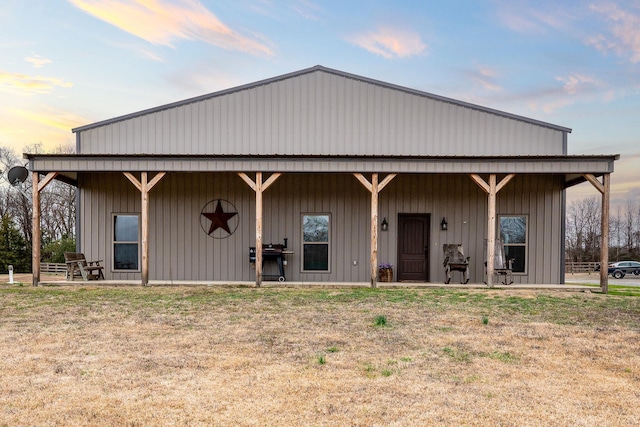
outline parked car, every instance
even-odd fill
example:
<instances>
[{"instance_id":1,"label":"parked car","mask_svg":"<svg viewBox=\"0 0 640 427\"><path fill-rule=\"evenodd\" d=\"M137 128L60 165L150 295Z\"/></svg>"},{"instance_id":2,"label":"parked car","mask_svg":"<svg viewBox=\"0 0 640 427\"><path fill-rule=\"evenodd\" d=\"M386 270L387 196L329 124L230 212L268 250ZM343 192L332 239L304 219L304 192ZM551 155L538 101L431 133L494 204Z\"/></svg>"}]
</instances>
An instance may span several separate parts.
<instances>
[{"instance_id":1,"label":"parked car","mask_svg":"<svg viewBox=\"0 0 640 427\"><path fill-rule=\"evenodd\" d=\"M621 262L610 263L608 266L608 274L611 274L614 278L619 279L624 278L625 275L633 273L635 275L640 275L640 262L632 261L619 261ZM599 268L596 269L599 270Z\"/></svg>"}]
</instances>

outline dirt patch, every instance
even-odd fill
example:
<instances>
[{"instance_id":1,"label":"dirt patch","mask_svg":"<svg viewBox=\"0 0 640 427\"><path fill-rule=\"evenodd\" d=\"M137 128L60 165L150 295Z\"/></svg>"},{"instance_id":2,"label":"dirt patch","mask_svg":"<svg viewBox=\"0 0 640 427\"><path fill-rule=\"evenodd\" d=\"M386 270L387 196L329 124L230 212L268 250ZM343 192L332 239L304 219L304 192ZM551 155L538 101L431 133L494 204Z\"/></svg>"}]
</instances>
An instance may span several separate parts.
<instances>
[{"instance_id":1,"label":"dirt patch","mask_svg":"<svg viewBox=\"0 0 640 427\"><path fill-rule=\"evenodd\" d=\"M31 285L33 276L31 273L15 273L13 276L14 284ZM64 274L41 274L41 281L63 281L65 277ZM0 274L0 284L8 284L9 280L9 274Z\"/></svg>"},{"instance_id":2,"label":"dirt patch","mask_svg":"<svg viewBox=\"0 0 640 427\"><path fill-rule=\"evenodd\" d=\"M0 425L358 425L376 426L473 425L627 426L640 424L640 355L637 350L640 339L640 299L601 295L545 292L424 290L325 290L174 288L110 288L88 287L49 288L9 287L0 288L0 373Z\"/></svg>"}]
</instances>

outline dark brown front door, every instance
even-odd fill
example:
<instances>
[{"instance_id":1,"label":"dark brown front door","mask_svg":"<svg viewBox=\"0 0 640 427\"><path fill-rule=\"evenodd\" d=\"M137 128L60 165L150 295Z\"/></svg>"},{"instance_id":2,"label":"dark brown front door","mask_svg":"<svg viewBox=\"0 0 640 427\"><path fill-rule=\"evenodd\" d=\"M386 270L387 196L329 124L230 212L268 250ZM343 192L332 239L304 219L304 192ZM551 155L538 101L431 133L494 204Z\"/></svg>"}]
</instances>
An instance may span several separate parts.
<instances>
[{"instance_id":1,"label":"dark brown front door","mask_svg":"<svg viewBox=\"0 0 640 427\"><path fill-rule=\"evenodd\" d=\"M398 236L398 264L397 281L429 281L429 262L430 214L398 214L399 233Z\"/></svg>"}]
</instances>

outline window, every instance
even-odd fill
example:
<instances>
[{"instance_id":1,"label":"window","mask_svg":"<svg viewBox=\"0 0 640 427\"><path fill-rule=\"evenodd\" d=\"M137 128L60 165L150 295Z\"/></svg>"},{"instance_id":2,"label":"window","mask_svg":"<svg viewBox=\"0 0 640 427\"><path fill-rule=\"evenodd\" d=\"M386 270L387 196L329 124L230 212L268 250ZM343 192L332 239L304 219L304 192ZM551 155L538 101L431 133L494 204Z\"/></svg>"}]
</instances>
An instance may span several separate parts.
<instances>
[{"instance_id":1,"label":"window","mask_svg":"<svg viewBox=\"0 0 640 427\"><path fill-rule=\"evenodd\" d=\"M113 255L113 266L114 270L130 270L135 271L139 270L139 216L136 214L114 214Z\"/></svg>"},{"instance_id":2,"label":"window","mask_svg":"<svg viewBox=\"0 0 640 427\"><path fill-rule=\"evenodd\" d=\"M303 263L302 270L310 272L314 271L329 272L329 232L330 216L327 214L305 214L302 221L303 227Z\"/></svg>"},{"instance_id":3,"label":"window","mask_svg":"<svg viewBox=\"0 0 640 427\"><path fill-rule=\"evenodd\" d=\"M527 217L522 215L518 216L509 216L505 215L499 217L500 236L504 243L505 255L507 259L515 259L513 266L513 272L518 273L526 273L527 245L528 232L527 227Z\"/></svg>"}]
</instances>

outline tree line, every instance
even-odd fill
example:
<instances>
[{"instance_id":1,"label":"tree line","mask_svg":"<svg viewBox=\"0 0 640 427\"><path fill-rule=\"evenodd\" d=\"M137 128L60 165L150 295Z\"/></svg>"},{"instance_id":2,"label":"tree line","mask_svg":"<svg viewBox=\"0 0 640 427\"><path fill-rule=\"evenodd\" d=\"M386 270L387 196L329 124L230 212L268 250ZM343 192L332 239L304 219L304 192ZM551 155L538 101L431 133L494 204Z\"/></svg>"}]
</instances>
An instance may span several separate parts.
<instances>
[{"instance_id":1,"label":"tree line","mask_svg":"<svg viewBox=\"0 0 640 427\"><path fill-rule=\"evenodd\" d=\"M22 166L27 162L9 148L0 146L0 168L2 172L0 179L0 273L6 273L9 265L13 265L15 272L30 272L32 265L32 188L30 175L24 183L14 185L8 181L7 174L13 166ZM75 251L76 188L54 179L41 193L41 241L43 262L64 262L64 251ZM25 152L36 153L43 153L41 144L25 147ZM73 148L60 145L53 153L73 153Z\"/></svg>"},{"instance_id":2,"label":"tree line","mask_svg":"<svg viewBox=\"0 0 640 427\"><path fill-rule=\"evenodd\" d=\"M601 242L601 203L599 198L592 197L572 202L567 208L566 221L566 254L567 260L576 262L591 261L598 261L600 256ZM609 221L609 261L634 260L640 260L640 202L628 201L626 207L611 210Z\"/></svg>"}]
</instances>

